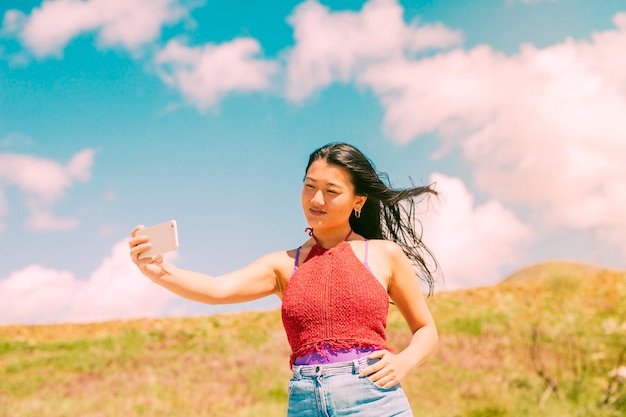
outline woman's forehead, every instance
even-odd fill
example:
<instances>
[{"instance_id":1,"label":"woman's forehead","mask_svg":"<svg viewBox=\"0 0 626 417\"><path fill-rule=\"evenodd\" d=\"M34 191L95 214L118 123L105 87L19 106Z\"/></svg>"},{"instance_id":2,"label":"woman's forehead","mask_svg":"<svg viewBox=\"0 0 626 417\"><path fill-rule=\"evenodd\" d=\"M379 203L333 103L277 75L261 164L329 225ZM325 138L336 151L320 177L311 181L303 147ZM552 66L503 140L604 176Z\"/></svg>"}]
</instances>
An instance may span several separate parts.
<instances>
[{"instance_id":1,"label":"woman's forehead","mask_svg":"<svg viewBox=\"0 0 626 417\"><path fill-rule=\"evenodd\" d=\"M345 186L352 185L351 178L347 170L336 165L329 164L324 160L316 160L311 165L307 171L306 175L306 179L310 181L328 184L334 184L340 186Z\"/></svg>"}]
</instances>

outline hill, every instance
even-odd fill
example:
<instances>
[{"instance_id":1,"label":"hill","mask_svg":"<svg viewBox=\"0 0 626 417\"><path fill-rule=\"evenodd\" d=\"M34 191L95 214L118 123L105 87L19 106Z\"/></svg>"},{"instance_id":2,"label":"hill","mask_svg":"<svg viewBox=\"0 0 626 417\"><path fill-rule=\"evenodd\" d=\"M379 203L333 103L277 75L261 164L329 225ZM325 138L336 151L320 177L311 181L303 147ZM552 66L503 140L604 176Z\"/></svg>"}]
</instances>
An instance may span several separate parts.
<instances>
[{"instance_id":1,"label":"hill","mask_svg":"<svg viewBox=\"0 0 626 417\"><path fill-rule=\"evenodd\" d=\"M626 272L554 262L527 268L492 287L438 294L427 300L440 329L440 343L433 357L402 382L416 415L436 417L558 416L603 417L626 415L626 397L623 372L615 371L626 364ZM286 411L289 348L281 324L279 310L203 317L41 326L0 326L0 417L108 416L284 416ZM392 307L389 319L389 340L391 345L401 350L410 337L400 314Z\"/></svg>"},{"instance_id":2,"label":"hill","mask_svg":"<svg viewBox=\"0 0 626 417\"><path fill-rule=\"evenodd\" d=\"M507 282L530 279L540 280L543 279L552 279L558 276L563 276L575 279L583 279L586 277L591 277L601 273L611 271L607 268L599 265L587 264L578 262L563 260L553 260L525 267L505 278L502 282ZM612 272L620 272L615 270Z\"/></svg>"}]
</instances>

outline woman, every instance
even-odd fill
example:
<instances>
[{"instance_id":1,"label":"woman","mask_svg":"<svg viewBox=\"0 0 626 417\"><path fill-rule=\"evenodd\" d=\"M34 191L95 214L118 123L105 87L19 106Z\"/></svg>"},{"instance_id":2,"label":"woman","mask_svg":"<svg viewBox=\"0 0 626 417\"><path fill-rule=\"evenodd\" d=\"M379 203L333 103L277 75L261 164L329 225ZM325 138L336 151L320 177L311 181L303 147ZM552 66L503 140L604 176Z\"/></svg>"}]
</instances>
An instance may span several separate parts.
<instances>
[{"instance_id":1,"label":"woman","mask_svg":"<svg viewBox=\"0 0 626 417\"><path fill-rule=\"evenodd\" d=\"M268 254L241 269L217 278L177 268L163 262L162 255L139 260L139 254L151 247L147 237L135 235L143 226L136 227L129 242L132 258L143 274L164 287L188 299L210 304L240 303L275 294L282 299L282 319L292 351L290 361L294 375L289 384L288 417L340 415L376 416L411 416L411 409L399 383L407 373L426 359L436 347L438 337L436 327L423 297L415 270L428 284L430 294L434 286L430 268L436 266L436 262L415 231L413 215L414 197L436 193L431 187L423 187L395 190L385 185L370 162L359 150L345 143L332 143L310 154L302 192L302 206L309 228L310 239L297 249ZM403 315L413 335L407 347L396 354L386 343L386 322L390 298Z\"/></svg>"}]
</instances>

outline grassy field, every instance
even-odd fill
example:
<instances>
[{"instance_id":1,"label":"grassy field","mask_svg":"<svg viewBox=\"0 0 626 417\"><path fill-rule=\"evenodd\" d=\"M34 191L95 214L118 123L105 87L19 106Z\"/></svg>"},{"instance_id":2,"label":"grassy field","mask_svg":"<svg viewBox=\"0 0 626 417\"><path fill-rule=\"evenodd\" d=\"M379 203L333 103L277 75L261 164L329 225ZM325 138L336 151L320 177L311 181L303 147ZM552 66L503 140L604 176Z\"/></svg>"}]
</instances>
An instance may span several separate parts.
<instances>
[{"instance_id":1,"label":"grassy field","mask_svg":"<svg viewBox=\"0 0 626 417\"><path fill-rule=\"evenodd\" d=\"M417 417L497 417L501 416L600 417L626 416L626 273L562 262L554 262L526 268L495 287L437 294L428 301L440 329L440 345L428 362L415 370L402 382ZM284 416L286 412L289 350L281 324L279 310L193 318L40 326L0 326L0 417L37 417L232 416ZM400 314L392 308L389 320L389 343L401 350L410 337Z\"/></svg>"}]
</instances>

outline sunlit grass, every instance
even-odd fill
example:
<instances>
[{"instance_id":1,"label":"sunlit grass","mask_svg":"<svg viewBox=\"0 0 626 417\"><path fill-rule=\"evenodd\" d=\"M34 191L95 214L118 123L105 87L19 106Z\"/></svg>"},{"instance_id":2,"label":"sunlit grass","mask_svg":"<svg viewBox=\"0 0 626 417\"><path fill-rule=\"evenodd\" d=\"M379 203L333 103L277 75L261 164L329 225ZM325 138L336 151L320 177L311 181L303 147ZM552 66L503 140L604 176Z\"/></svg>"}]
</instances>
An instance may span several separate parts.
<instances>
[{"instance_id":1,"label":"sunlit grass","mask_svg":"<svg viewBox=\"0 0 626 417\"><path fill-rule=\"evenodd\" d=\"M440 343L434 355L402 382L416 415L428 417L566 416L573 417L609 417L626 415L625 383L609 376L610 371L626 364L626 274L567 264L548 264L527 270L495 287L448 293L438 293L428 301L440 329ZM132 321L74 325L0 327L0 416L14 417L101 416L113 417L156 416L282 416L286 415L289 350L278 310L180 319ZM389 319L389 342L399 350L408 343L410 336L400 313L392 307Z\"/></svg>"}]
</instances>

